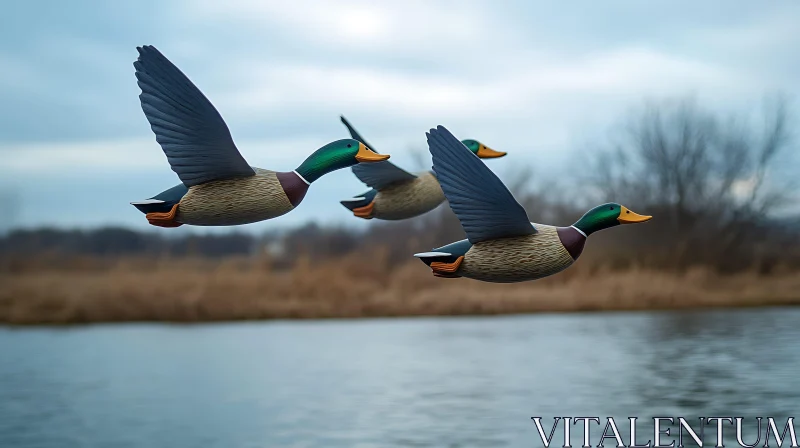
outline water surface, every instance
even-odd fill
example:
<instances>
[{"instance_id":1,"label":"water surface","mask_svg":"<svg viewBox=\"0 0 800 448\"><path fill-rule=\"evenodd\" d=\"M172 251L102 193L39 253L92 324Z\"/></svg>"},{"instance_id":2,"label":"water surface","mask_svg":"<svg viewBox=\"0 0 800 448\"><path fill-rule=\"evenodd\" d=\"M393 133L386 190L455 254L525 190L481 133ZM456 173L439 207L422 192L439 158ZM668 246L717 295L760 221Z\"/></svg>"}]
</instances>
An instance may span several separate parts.
<instances>
[{"instance_id":1,"label":"water surface","mask_svg":"<svg viewBox=\"0 0 800 448\"><path fill-rule=\"evenodd\" d=\"M186 447L529 447L542 445L530 417L541 415L550 426L552 416L613 416L624 426L629 416L783 416L794 416L799 399L800 310L776 308L696 312L608 313L496 317L246 323L186 326L176 325L118 325L49 329L0 328L0 447L115 447L119 448ZM572 446L581 446L581 431L575 427ZM563 445L559 428L554 445Z\"/></svg>"}]
</instances>

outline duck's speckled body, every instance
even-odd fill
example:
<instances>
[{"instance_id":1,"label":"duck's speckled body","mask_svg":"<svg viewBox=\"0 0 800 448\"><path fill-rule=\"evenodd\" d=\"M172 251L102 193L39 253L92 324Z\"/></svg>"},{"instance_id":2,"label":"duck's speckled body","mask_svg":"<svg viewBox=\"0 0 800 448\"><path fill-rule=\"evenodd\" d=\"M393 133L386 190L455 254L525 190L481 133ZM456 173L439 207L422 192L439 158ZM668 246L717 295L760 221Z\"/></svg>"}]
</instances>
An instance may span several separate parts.
<instances>
[{"instance_id":1,"label":"duck's speckled body","mask_svg":"<svg viewBox=\"0 0 800 448\"><path fill-rule=\"evenodd\" d=\"M534 280L558 273L572 265L576 259L571 256L560 237L556 227L538 224L533 225L539 231L532 235L488 240L474 244L464 256L463 261L456 272L457 275L478 280L497 282L514 282Z\"/></svg>"},{"instance_id":2,"label":"duck's speckled body","mask_svg":"<svg viewBox=\"0 0 800 448\"><path fill-rule=\"evenodd\" d=\"M248 178L214 181L190 187L179 203L176 218L177 222L200 226L218 226L246 224L274 218L290 212L301 201L309 186L293 172L276 172L255 167L256 175Z\"/></svg>"},{"instance_id":3,"label":"duck's speckled body","mask_svg":"<svg viewBox=\"0 0 800 448\"><path fill-rule=\"evenodd\" d=\"M392 184L377 192L372 200L373 206L370 218L386 220L401 220L418 216L432 210L445 201L445 196L438 181L431 171L418 173L415 179L409 181Z\"/></svg>"},{"instance_id":4,"label":"duck's speckled body","mask_svg":"<svg viewBox=\"0 0 800 448\"><path fill-rule=\"evenodd\" d=\"M140 99L143 111L172 168L183 182L148 199L130 203L146 215L150 224L162 227L175 227L185 224L201 226L225 226L247 224L277 217L289 212L301 202L310 184L326 173L360 163L384 162L389 156L375 153L361 143L353 139L340 140L327 144L309 156L296 170L289 172L277 172L249 166L234 144L227 126L214 106L186 76L153 46L137 47L140 57L134 64L138 83L141 89Z\"/></svg>"},{"instance_id":5,"label":"duck's speckled body","mask_svg":"<svg viewBox=\"0 0 800 448\"><path fill-rule=\"evenodd\" d=\"M582 252L587 238L574 227L560 227L531 223L538 232L528 235L484 240L473 244L467 239L450 244L416 256L434 269L434 275L447 278L465 277L483 281L504 283L534 280L558 273L571 266L578 258Z\"/></svg>"},{"instance_id":6,"label":"duck's speckled body","mask_svg":"<svg viewBox=\"0 0 800 448\"><path fill-rule=\"evenodd\" d=\"M412 174L396 166L390 162L380 162L368 165L359 165L352 168L354 174L371 189L361 195L341 201L341 204L353 212L354 216L366 219L401 220L416 217L434 209L447 199L434 173L430 171ZM503 157L507 153L494 150L475 140L464 140L463 143L475 154L482 158L494 158ZM372 148L347 120L342 115L341 120L353 138Z\"/></svg>"},{"instance_id":7,"label":"duck's speckled body","mask_svg":"<svg viewBox=\"0 0 800 448\"><path fill-rule=\"evenodd\" d=\"M463 145L444 128L440 126L428 133L428 142L434 164L434 170L451 207L461 223L468 238L433 250L415 255L431 268L435 276L449 278L465 277L487 282L508 283L540 279L560 272L572 265L582 253L587 237L593 232L621 224L647 221L652 217L635 214L623 206L613 203L603 204L591 210L572 226L562 227L531 223L525 211L497 177Z\"/></svg>"}]
</instances>

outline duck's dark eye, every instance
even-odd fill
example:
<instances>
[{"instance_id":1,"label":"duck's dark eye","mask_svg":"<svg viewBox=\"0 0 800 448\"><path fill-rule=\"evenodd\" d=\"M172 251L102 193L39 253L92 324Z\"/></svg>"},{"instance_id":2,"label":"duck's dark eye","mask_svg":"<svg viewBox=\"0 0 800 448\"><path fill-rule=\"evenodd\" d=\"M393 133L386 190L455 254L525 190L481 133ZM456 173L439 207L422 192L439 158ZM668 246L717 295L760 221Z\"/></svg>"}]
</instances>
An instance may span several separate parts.
<instances>
[{"instance_id":1,"label":"duck's dark eye","mask_svg":"<svg viewBox=\"0 0 800 448\"><path fill-rule=\"evenodd\" d=\"M609 210L614 210L614 208L615 207L611 206L610 205Z\"/></svg>"},{"instance_id":2,"label":"duck's dark eye","mask_svg":"<svg viewBox=\"0 0 800 448\"><path fill-rule=\"evenodd\" d=\"M350 147L353 145L349 144L347 146L348 148L352 148Z\"/></svg>"}]
</instances>

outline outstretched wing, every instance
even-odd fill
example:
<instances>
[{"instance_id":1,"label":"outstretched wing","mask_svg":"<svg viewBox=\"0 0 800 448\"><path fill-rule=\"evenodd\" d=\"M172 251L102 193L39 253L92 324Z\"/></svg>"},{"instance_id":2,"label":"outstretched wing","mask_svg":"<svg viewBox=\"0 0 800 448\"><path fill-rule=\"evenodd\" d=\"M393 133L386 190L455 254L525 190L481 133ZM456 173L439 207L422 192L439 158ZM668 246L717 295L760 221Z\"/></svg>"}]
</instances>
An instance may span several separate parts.
<instances>
[{"instance_id":1,"label":"outstretched wing","mask_svg":"<svg viewBox=\"0 0 800 448\"><path fill-rule=\"evenodd\" d=\"M187 187L215 180L252 176L256 173L241 155L233 142L229 129L217 110L195 85L173 64L153 46L136 47L140 56L134 64L138 84L142 91L139 97L145 115L172 168Z\"/></svg>"},{"instance_id":2,"label":"outstretched wing","mask_svg":"<svg viewBox=\"0 0 800 448\"><path fill-rule=\"evenodd\" d=\"M370 187L379 190L386 186L396 182L412 180L416 178L416 176L398 167L392 163L387 161L354 165L352 168L353 173L365 184ZM369 148L376 152L372 146L359 134L344 116L340 116L342 122L347 128L352 138L358 140Z\"/></svg>"},{"instance_id":3,"label":"outstretched wing","mask_svg":"<svg viewBox=\"0 0 800 448\"><path fill-rule=\"evenodd\" d=\"M530 222L524 209L515 199L502 182L486 165L443 126L439 126L427 133L428 144L433 160L433 168L451 208L458 218L470 242L474 243L497 238L528 235L538 232Z\"/></svg>"},{"instance_id":4,"label":"outstretched wing","mask_svg":"<svg viewBox=\"0 0 800 448\"><path fill-rule=\"evenodd\" d=\"M381 161L365 164L363 163L352 166L352 171L363 183L372 188L379 190L389 185L397 182L413 180L416 176L400 168L388 161Z\"/></svg>"}]
</instances>

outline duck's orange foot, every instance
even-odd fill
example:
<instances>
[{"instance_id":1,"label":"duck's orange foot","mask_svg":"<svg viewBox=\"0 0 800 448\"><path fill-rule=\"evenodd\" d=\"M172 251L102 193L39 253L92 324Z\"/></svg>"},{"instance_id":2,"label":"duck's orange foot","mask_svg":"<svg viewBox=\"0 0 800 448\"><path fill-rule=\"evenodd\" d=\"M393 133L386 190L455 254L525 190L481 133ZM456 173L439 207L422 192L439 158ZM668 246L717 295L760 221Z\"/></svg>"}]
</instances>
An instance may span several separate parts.
<instances>
[{"instance_id":1,"label":"duck's orange foot","mask_svg":"<svg viewBox=\"0 0 800 448\"><path fill-rule=\"evenodd\" d=\"M434 276L441 277L452 278L459 277L456 273L462 262L463 262L464 256L459 256L456 260L450 263L440 262L432 262L430 266L433 272Z\"/></svg>"},{"instance_id":2,"label":"duck's orange foot","mask_svg":"<svg viewBox=\"0 0 800 448\"><path fill-rule=\"evenodd\" d=\"M146 217L150 225L168 228L172 228L181 226L183 224L175 220L176 215L179 204L175 204L169 212L157 212L147 213Z\"/></svg>"},{"instance_id":3,"label":"duck's orange foot","mask_svg":"<svg viewBox=\"0 0 800 448\"><path fill-rule=\"evenodd\" d=\"M354 216L365 219L373 219L374 200L365 206L352 209Z\"/></svg>"}]
</instances>

